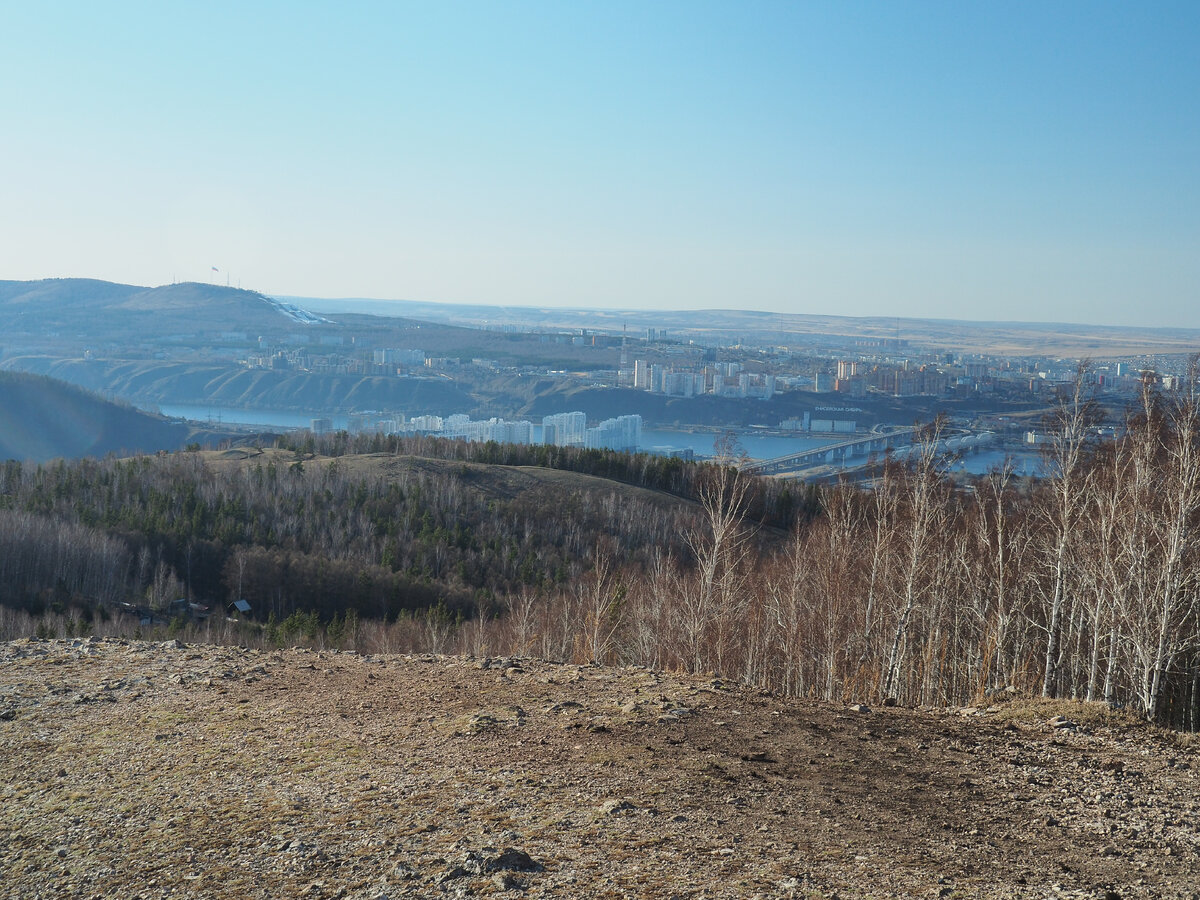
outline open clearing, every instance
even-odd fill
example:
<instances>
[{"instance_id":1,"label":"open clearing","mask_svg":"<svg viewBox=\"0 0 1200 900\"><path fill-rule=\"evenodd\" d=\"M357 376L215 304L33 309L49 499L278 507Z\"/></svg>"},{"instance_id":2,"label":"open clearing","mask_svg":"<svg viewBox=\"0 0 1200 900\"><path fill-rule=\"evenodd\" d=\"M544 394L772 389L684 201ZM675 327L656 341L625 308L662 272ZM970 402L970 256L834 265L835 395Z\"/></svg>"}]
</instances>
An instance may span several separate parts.
<instances>
[{"instance_id":1,"label":"open clearing","mask_svg":"<svg viewBox=\"0 0 1200 900\"><path fill-rule=\"evenodd\" d=\"M127 641L70 640L0 644L0 894L6 897L378 898L403 896L596 897L1200 897L1200 760L1188 739L1157 732L1097 706L1012 700L979 710L864 709L777 698L715 679L517 659L481 660L433 656L375 656L305 650L272 652Z\"/></svg>"}]
</instances>

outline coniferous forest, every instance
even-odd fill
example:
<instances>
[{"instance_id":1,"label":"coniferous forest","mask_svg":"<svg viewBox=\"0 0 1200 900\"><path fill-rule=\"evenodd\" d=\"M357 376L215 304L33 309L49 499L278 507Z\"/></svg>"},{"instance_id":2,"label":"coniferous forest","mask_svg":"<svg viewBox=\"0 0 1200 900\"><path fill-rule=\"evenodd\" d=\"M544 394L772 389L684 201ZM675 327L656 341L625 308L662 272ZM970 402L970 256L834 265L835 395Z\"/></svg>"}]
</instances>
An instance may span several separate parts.
<instances>
[{"instance_id":1,"label":"coniferous forest","mask_svg":"<svg viewBox=\"0 0 1200 900\"><path fill-rule=\"evenodd\" d=\"M174 634L186 639L268 644L306 643L369 652L423 651L542 657L714 672L791 696L961 706L997 690L1093 700L1131 707L1149 719L1195 731L1200 724L1200 403L1194 393L1159 394L1150 383L1112 437L1102 437L1081 378L1048 424L1047 477L1029 480L1003 468L969 481L947 477L934 451L940 425L934 422L910 463L881 462L870 483L815 487L743 476L733 464L696 464L644 455L377 436L288 436L274 447L28 466L8 461L0 475L0 638L30 634ZM140 627L121 604L156 612L155 624ZM230 604L240 597L252 612L233 617ZM180 598L210 609L199 619Z\"/></svg>"}]
</instances>

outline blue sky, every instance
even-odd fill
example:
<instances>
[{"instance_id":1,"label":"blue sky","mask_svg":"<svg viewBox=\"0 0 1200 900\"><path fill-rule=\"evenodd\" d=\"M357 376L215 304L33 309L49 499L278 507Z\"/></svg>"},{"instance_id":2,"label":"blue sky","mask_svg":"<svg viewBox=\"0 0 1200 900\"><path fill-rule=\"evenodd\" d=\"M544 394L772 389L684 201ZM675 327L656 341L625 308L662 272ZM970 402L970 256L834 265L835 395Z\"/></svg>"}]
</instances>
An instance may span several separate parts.
<instances>
[{"instance_id":1,"label":"blue sky","mask_svg":"<svg viewBox=\"0 0 1200 900\"><path fill-rule=\"evenodd\" d=\"M793 312L1200 326L1200 3L960 2L356 3L43 3L0 6L0 278L84 276L146 284L217 277L270 293L482 303L659 308L750 308Z\"/></svg>"}]
</instances>

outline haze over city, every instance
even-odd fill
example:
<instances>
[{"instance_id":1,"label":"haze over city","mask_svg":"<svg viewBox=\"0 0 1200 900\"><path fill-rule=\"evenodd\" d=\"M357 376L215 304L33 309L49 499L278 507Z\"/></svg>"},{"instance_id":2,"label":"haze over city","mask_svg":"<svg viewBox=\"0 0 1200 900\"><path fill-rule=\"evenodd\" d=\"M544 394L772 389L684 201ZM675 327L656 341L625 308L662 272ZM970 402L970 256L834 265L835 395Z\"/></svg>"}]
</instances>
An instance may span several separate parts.
<instances>
[{"instance_id":1,"label":"haze over city","mask_svg":"<svg viewBox=\"0 0 1200 900\"><path fill-rule=\"evenodd\" d=\"M438 302L680 309L751 308L782 312L1198 326L1198 128L1200 11L1186 3L954 4L361 4L336 10L319 4L63 5L7 8L3 115L0 275L12 279L78 276L141 284L206 280L296 296L397 298Z\"/></svg>"}]
</instances>

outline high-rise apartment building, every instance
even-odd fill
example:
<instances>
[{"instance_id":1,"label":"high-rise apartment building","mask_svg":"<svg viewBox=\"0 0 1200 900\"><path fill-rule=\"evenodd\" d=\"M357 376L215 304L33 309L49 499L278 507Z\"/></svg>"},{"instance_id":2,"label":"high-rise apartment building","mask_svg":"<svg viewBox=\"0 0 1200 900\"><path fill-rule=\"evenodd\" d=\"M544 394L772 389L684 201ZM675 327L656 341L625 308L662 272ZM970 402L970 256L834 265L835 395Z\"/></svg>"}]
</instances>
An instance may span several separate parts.
<instances>
[{"instance_id":1,"label":"high-rise apartment building","mask_svg":"<svg viewBox=\"0 0 1200 900\"><path fill-rule=\"evenodd\" d=\"M637 451L641 443L642 419L640 415L627 415L602 421L595 427L587 429L585 445L589 449L609 449L633 452Z\"/></svg>"},{"instance_id":2,"label":"high-rise apartment building","mask_svg":"<svg viewBox=\"0 0 1200 900\"><path fill-rule=\"evenodd\" d=\"M587 418L585 413L577 411L545 416L542 421L542 443L547 445L566 446L583 446L586 440L587 424Z\"/></svg>"},{"instance_id":3,"label":"high-rise apartment building","mask_svg":"<svg viewBox=\"0 0 1200 900\"><path fill-rule=\"evenodd\" d=\"M634 387L642 389L649 390L651 386L651 367L648 361L644 360L634 360Z\"/></svg>"}]
</instances>

